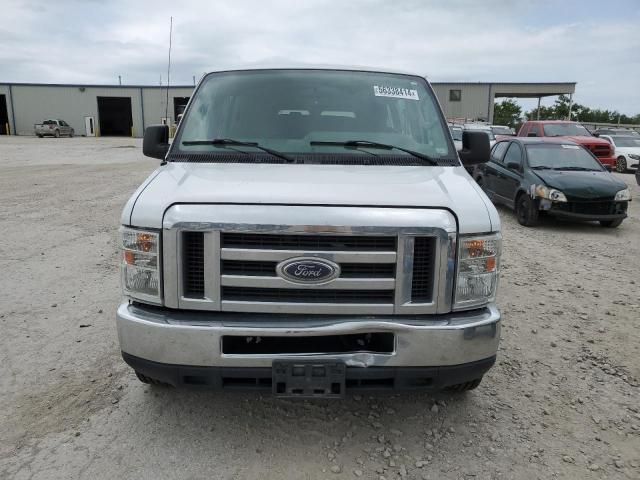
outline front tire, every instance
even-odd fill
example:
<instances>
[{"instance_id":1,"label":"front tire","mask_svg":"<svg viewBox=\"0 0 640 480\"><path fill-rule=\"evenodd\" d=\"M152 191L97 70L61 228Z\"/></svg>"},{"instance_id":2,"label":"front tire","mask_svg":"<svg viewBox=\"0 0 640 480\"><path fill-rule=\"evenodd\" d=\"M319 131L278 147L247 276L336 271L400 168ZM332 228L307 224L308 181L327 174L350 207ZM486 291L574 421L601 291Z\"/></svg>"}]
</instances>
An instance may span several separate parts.
<instances>
[{"instance_id":1,"label":"front tire","mask_svg":"<svg viewBox=\"0 0 640 480\"><path fill-rule=\"evenodd\" d=\"M39 138L43 138L43 135L38 134L37 137Z\"/></svg>"},{"instance_id":2,"label":"front tire","mask_svg":"<svg viewBox=\"0 0 640 480\"><path fill-rule=\"evenodd\" d=\"M70 139L71 138L74 137L74 130L71 130L69 134Z\"/></svg>"},{"instance_id":3,"label":"front tire","mask_svg":"<svg viewBox=\"0 0 640 480\"><path fill-rule=\"evenodd\" d=\"M59 130L55 130L54 135L55 138L59 138L60 136L60 132Z\"/></svg>"},{"instance_id":4,"label":"front tire","mask_svg":"<svg viewBox=\"0 0 640 480\"><path fill-rule=\"evenodd\" d=\"M482 377L466 382L450 386L444 390L451 393L462 393L476 389L481 383L483 377Z\"/></svg>"},{"instance_id":5,"label":"front tire","mask_svg":"<svg viewBox=\"0 0 640 480\"><path fill-rule=\"evenodd\" d=\"M154 386L167 387L170 385L166 383L147 376L135 370L135 374L139 381L145 384L148 384Z\"/></svg>"},{"instance_id":6,"label":"front tire","mask_svg":"<svg viewBox=\"0 0 640 480\"><path fill-rule=\"evenodd\" d=\"M616 163L616 171L619 173L625 173L627 170L627 165L625 157L622 156L617 158Z\"/></svg>"},{"instance_id":7,"label":"front tire","mask_svg":"<svg viewBox=\"0 0 640 480\"><path fill-rule=\"evenodd\" d=\"M516 214L518 222L522 225L528 227L532 227L537 224L538 216L538 210L534 201L526 194L521 194L516 201Z\"/></svg>"},{"instance_id":8,"label":"front tire","mask_svg":"<svg viewBox=\"0 0 640 480\"><path fill-rule=\"evenodd\" d=\"M621 217L620 219L601 221L599 222L602 227L609 228L616 228L622 224L623 220Z\"/></svg>"}]
</instances>

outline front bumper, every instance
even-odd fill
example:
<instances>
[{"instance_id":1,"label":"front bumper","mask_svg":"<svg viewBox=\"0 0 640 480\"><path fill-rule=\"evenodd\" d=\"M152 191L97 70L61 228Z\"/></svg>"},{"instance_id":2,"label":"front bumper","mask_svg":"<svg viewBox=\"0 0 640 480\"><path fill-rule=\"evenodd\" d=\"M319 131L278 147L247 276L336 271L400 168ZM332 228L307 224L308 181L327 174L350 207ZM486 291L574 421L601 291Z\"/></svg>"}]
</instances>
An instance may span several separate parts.
<instances>
[{"instance_id":1,"label":"front bumper","mask_svg":"<svg viewBox=\"0 0 640 480\"><path fill-rule=\"evenodd\" d=\"M462 365L494 357L497 351L500 335L500 314L495 305L472 311L438 315L358 316L248 314L173 310L123 302L117 310L117 328L122 352L130 356L165 365L201 367L237 367L242 368L271 367L272 361L289 359L334 360L343 362L349 367L438 367ZM264 337L314 337L374 333L394 333L393 347L390 352L351 351L346 353L332 354L313 352L291 354L283 353L223 353L223 336Z\"/></svg>"},{"instance_id":2,"label":"front bumper","mask_svg":"<svg viewBox=\"0 0 640 480\"><path fill-rule=\"evenodd\" d=\"M347 367L345 374L345 387L349 390L417 390L438 391L450 386L462 384L482 377L494 364L497 357L493 356L482 360L461 365L437 367ZM126 363L142 375L175 387L200 388L221 390L252 391L261 391L265 393L273 391L273 373L271 367L198 367L158 363L132 356L123 352L122 356Z\"/></svg>"},{"instance_id":3,"label":"front bumper","mask_svg":"<svg viewBox=\"0 0 640 480\"><path fill-rule=\"evenodd\" d=\"M550 209L548 213L558 218L580 221L606 221L619 219L623 219L627 217L626 213L604 215L592 214L582 214L562 211L560 210L556 210Z\"/></svg>"},{"instance_id":4,"label":"front bumper","mask_svg":"<svg viewBox=\"0 0 640 480\"><path fill-rule=\"evenodd\" d=\"M595 202L593 205L571 202L567 203L553 203L550 208L546 210L548 214L560 218L579 221L609 221L619 219L623 219L627 217L628 202L606 202L601 205Z\"/></svg>"}]
</instances>

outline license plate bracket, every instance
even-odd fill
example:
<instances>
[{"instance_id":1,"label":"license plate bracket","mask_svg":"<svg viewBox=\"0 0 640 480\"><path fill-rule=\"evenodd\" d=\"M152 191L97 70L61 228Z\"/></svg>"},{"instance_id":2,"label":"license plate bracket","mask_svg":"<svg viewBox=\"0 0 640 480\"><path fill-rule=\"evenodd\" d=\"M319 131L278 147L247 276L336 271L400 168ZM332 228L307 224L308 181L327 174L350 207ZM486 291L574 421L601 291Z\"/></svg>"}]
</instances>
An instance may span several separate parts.
<instances>
[{"instance_id":1,"label":"license plate bracket","mask_svg":"<svg viewBox=\"0 0 640 480\"><path fill-rule=\"evenodd\" d=\"M313 398L341 398L345 396L346 368L343 362L293 361L274 361L272 365L272 389L274 395L278 397Z\"/></svg>"}]
</instances>

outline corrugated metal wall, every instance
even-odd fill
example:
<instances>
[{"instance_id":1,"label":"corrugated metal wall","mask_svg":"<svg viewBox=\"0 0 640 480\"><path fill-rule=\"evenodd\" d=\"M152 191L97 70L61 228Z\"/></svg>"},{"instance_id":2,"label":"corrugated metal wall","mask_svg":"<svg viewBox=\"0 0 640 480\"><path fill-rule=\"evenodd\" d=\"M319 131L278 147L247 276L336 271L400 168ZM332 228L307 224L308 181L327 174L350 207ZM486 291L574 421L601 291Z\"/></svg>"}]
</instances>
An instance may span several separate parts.
<instances>
[{"instance_id":1,"label":"corrugated metal wall","mask_svg":"<svg viewBox=\"0 0 640 480\"><path fill-rule=\"evenodd\" d=\"M34 124L39 123L48 118L57 118L65 120L69 125L73 127L77 135L85 135L85 116L93 116L99 134L99 122L97 97L127 97L131 99L133 130L133 136L142 136L143 131L140 104L140 90L136 88L107 87L45 86L23 85L12 86L14 103L17 135L32 135Z\"/></svg>"},{"instance_id":2,"label":"corrugated metal wall","mask_svg":"<svg viewBox=\"0 0 640 480\"><path fill-rule=\"evenodd\" d=\"M438 99L447 118L466 118L477 119L482 118L488 121L493 112L490 106L493 102L490 99L490 84L476 84L434 83L432 85ZM450 101L450 90L461 90L461 101Z\"/></svg>"},{"instance_id":3,"label":"corrugated metal wall","mask_svg":"<svg viewBox=\"0 0 640 480\"><path fill-rule=\"evenodd\" d=\"M165 115L166 93L166 89L154 88L143 88L144 112L145 126L156 124L160 124ZM171 123L175 122L174 113L174 97L190 97L193 92L193 88L177 87L170 87L169 92L169 101L168 116Z\"/></svg>"}]
</instances>

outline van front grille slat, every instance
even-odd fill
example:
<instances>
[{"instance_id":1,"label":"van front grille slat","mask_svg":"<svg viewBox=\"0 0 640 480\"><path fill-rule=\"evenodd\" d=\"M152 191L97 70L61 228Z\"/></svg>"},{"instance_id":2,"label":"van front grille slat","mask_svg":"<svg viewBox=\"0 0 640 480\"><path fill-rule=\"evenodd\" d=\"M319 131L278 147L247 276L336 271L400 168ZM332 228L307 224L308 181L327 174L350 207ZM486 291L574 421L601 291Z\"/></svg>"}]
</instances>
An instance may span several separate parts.
<instances>
[{"instance_id":1,"label":"van front grille slat","mask_svg":"<svg viewBox=\"0 0 640 480\"><path fill-rule=\"evenodd\" d=\"M223 275L265 276L273 277L276 276L276 267L279 262L257 261L227 260L222 260L221 271ZM340 263L341 273L339 278L395 278L395 264L372 264L350 263Z\"/></svg>"},{"instance_id":2,"label":"van front grille slat","mask_svg":"<svg viewBox=\"0 0 640 480\"><path fill-rule=\"evenodd\" d=\"M428 303L432 301L433 295L433 284L435 256L435 238L431 237L416 237L414 245L414 257L411 296L412 303Z\"/></svg>"},{"instance_id":3,"label":"van front grille slat","mask_svg":"<svg viewBox=\"0 0 640 480\"><path fill-rule=\"evenodd\" d=\"M183 287L184 296L191 298L204 298L204 234L201 232L184 232L182 237Z\"/></svg>"},{"instance_id":4,"label":"van front grille slat","mask_svg":"<svg viewBox=\"0 0 640 480\"><path fill-rule=\"evenodd\" d=\"M222 233L221 244L222 248L248 248L278 250L290 250L288 249L307 251L319 250L328 251L396 251L396 236L357 236L335 235L293 235L271 234Z\"/></svg>"},{"instance_id":5,"label":"van front grille slat","mask_svg":"<svg viewBox=\"0 0 640 480\"><path fill-rule=\"evenodd\" d=\"M306 290L266 288L222 287L222 300L250 302L304 303L325 303L348 304L393 304L394 291L366 290Z\"/></svg>"}]
</instances>

